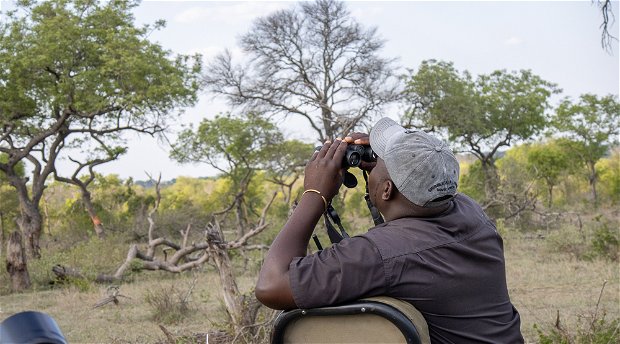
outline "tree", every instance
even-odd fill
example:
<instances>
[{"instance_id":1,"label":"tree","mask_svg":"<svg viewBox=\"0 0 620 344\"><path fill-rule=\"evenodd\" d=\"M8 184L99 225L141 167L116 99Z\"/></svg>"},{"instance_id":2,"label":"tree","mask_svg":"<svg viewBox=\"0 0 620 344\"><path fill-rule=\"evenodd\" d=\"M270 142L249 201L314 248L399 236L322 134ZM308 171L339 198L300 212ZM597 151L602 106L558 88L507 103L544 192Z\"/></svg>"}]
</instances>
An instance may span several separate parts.
<instances>
[{"instance_id":1,"label":"tree","mask_svg":"<svg viewBox=\"0 0 620 344\"><path fill-rule=\"evenodd\" d=\"M132 1L113 1L109 2L60 0L40 3L28 1L19 2L17 11L7 14L7 20L0 24L0 152L8 154L8 161L0 164L0 169L17 191L22 215L19 225L26 236L27 246L34 257L39 256L39 240L42 220L39 207L46 181L51 174L60 175L55 161L65 158L78 164L76 171L95 162L107 159L124 149L125 142L122 133L131 131L153 135L164 131L175 108L195 104L201 63L187 56L171 57L171 53L148 41L149 31L163 27L163 22L141 28L134 26L131 10L138 4ZM19 176L16 169L21 161L27 161L32 168L26 177Z\"/></svg>"},{"instance_id":2,"label":"tree","mask_svg":"<svg viewBox=\"0 0 620 344\"><path fill-rule=\"evenodd\" d=\"M54 176L57 181L77 186L80 190L82 196L82 200L91 220L96 234L99 238L103 238L105 235L105 231L104 226L95 209L89 189L89 187L96 177L95 167L117 159L122 154L127 150L121 146L114 149L109 149L103 142L99 142L103 148L105 148L107 156L100 158L91 158L86 161L82 162L69 157L69 159L78 166L70 177L64 177L55 171ZM88 171L88 176L80 177L80 174L86 167Z\"/></svg>"},{"instance_id":3,"label":"tree","mask_svg":"<svg viewBox=\"0 0 620 344\"><path fill-rule=\"evenodd\" d=\"M543 180L547 189L547 204L550 208L553 203L553 189L558 183L561 176L570 169L571 165L570 155L566 153L562 146L554 141L543 144L535 144L530 147L527 152L527 160L528 166L533 173L535 177Z\"/></svg>"},{"instance_id":4,"label":"tree","mask_svg":"<svg viewBox=\"0 0 620 344\"><path fill-rule=\"evenodd\" d=\"M231 209L235 210L237 233L242 236L247 226L249 214L255 213L256 204L253 203L251 184L257 172L265 167L273 152L269 148L284 141L282 133L272 122L255 113L250 113L244 118L228 114L216 116L213 120L204 119L195 131L190 127L179 134L178 140L173 146L171 157L182 163L206 163L221 172L223 177L228 178L231 184L229 188L232 199L229 205L219 212L224 213Z\"/></svg>"},{"instance_id":5,"label":"tree","mask_svg":"<svg viewBox=\"0 0 620 344\"><path fill-rule=\"evenodd\" d=\"M221 54L208 66L205 81L209 90L217 95L223 95L235 106L241 106L244 111L257 111L288 116L302 116L322 141L345 135L359 125L368 123L373 115L379 113L383 105L396 99L398 92L398 81L394 76L393 61L379 57L378 53L384 43L377 35L376 29L365 29L351 17L344 2L332 0L318 0L313 2L303 2L291 9L279 11L255 21L252 29L241 37L240 44L250 61L244 66L233 65L231 53Z\"/></svg>"},{"instance_id":6,"label":"tree","mask_svg":"<svg viewBox=\"0 0 620 344\"><path fill-rule=\"evenodd\" d=\"M563 100L558 107L553 117L553 125L560 135L568 138L573 142L567 141L568 148L574 152L586 166L588 171L588 180L590 184L593 202L598 206L598 197L596 187L598 176L595 166L597 161L606 155L612 145L617 145L620 125L620 104L616 95L610 95L601 97L591 94L583 94L576 103L567 98Z\"/></svg>"},{"instance_id":7,"label":"tree","mask_svg":"<svg viewBox=\"0 0 620 344\"><path fill-rule=\"evenodd\" d=\"M475 81L467 71L459 73L450 62L428 60L423 61L417 72L411 74L406 92L411 109L402 118L406 125L415 126L445 133L450 141L474 154L481 162L481 167L485 177L486 197L490 200L496 192L498 180L495 164L496 156L501 147L508 147L516 140L527 140L538 134L547 126L545 111L550 107L548 101L551 94L559 92L555 85L542 79L528 70L522 70L517 72L495 71L487 75L479 75Z\"/></svg>"},{"instance_id":8,"label":"tree","mask_svg":"<svg viewBox=\"0 0 620 344\"><path fill-rule=\"evenodd\" d=\"M276 144L268 148L270 158L265 161L266 166L266 179L280 187L285 197L284 201L289 207L293 192L292 188L302 175L306 164L314 148L311 144L304 143L297 140L291 140Z\"/></svg>"}]
</instances>

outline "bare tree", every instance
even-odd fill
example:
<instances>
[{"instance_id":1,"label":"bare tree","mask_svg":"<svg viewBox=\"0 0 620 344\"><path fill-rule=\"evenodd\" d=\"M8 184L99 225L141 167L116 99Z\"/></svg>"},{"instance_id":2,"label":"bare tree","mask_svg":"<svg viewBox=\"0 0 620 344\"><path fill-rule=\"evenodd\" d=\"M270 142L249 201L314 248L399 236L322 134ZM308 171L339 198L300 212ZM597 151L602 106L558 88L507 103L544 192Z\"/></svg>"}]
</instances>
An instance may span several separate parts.
<instances>
[{"instance_id":1,"label":"bare tree","mask_svg":"<svg viewBox=\"0 0 620 344\"><path fill-rule=\"evenodd\" d=\"M249 58L245 66L233 65L231 54L227 51L220 55L208 66L205 81L209 90L215 94L226 96L231 105L272 114L303 117L322 141L346 134L357 126L368 122L380 111L382 106L396 99L400 83L394 74L394 60L381 58L377 54L384 44L384 40L379 39L375 28L365 29L351 17L344 2L329 0L319 0L312 2L304 2L289 10L283 10L257 20L250 31L241 37L241 46Z\"/></svg>"},{"instance_id":2,"label":"bare tree","mask_svg":"<svg viewBox=\"0 0 620 344\"><path fill-rule=\"evenodd\" d=\"M610 33L609 28L613 25L615 21L615 17L613 13L612 4L612 0L597 0L596 3L601 12L603 19L603 21L600 26L602 31L601 36L601 44L603 49L611 53L612 51L612 44L613 40L618 41L618 38L614 36Z\"/></svg>"}]
</instances>

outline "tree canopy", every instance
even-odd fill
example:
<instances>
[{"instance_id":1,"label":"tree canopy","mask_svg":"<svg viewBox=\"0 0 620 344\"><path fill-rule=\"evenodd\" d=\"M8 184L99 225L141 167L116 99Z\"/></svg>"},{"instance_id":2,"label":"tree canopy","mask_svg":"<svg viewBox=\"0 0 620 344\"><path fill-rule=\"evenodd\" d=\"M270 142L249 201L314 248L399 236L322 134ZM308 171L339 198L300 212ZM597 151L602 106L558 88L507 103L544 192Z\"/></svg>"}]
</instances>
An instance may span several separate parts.
<instances>
[{"instance_id":1,"label":"tree canopy","mask_svg":"<svg viewBox=\"0 0 620 344\"><path fill-rule=\"evenodd\" d=\"M59 0L51 2L20 1L16 10L7 14L7 20L0 23L0 151L8 156L8 160L0 165L0 169L17 190L23 212L21 223L31 248L36 251L41 219L38 208L47 177L56 172L57 159L66 159L80 166L99 159L115 158L125 150L123 132L131 131L140 133L155 134L165 130L174 111L178 108L194 104L199 85L198 78L201 68L199 60L188 56L177 56L148 40L148 33L163 26L163 21L151 26L136 27L131 10L138 4L132 1L118 1L104 2ZM26 160L32 168L29 172L30 180L17 174L16 165Z\"/></svg>"},{"instance_id":2,"label":"tree canopy","mask_svg":"<svg viewBox=\"0 0 620 344\"><path fill-rule=\"evenodd\" d=\"M582 163L588 167L588 177L592 190L592 196L595 204L598 200L596 188L597 176L595 165L598 160L608 153L611 147L618 144L620 124L620 104L616 95L611 95L600 97L593 94L584 94L575 102L570 99L564 99L558 107L553 117L553 126L561 135L570 139L567 143L570 147L579 157Z\"/></svg>"},{"instance_id":3,"label":"tree canopy","mask_svg":"<svg viewBox=\"0 0 620 344\"><path fill-rule=\"evenodd\" d=\"M527 140L542 132L548 125L546 111L550 108L549 99L552 94L559 92L557 86L526 70L508 72L504 70L495 71L487 75L480 75L474 80L468 71L461 73L453 67L453 63L433 60L422 61L419 69L411 74L406 92L411 109L402 117L405 124L446 133L450 141L475 155L481 162L487 176L486 183L492 194L495 183L493 169L498 150L503 147L508 147L516 140Z\"/></svg>"}]
</instances>

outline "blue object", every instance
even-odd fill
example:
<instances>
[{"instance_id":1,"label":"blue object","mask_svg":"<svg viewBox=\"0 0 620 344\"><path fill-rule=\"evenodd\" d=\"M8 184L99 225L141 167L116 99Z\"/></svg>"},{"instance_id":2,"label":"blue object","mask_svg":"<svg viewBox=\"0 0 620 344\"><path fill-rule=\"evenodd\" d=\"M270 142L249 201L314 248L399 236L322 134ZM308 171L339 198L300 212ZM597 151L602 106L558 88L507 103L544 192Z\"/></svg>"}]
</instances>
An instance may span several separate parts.
<instances>
[{"instance_id":1,"label":"blue object","mask_svg":"<svg viewBox=\"0 0 620 344\"><path fill-rule=\"evenodd\" d=\"M0 344L68 344L55 320L44 313L32 311L25 311L14 315L4 320L0 325Z\"/></svg>"}]
</instances>

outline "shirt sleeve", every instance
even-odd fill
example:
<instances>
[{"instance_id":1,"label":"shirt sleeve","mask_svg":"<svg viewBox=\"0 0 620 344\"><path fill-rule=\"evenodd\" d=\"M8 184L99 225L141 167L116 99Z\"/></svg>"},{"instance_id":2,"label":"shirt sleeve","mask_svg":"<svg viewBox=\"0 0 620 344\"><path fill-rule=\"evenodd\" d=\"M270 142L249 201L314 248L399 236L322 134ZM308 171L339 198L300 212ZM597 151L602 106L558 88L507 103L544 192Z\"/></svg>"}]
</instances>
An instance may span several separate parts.
<instances>
[{"instance_id":1,"label":"shirt sleeve","mask_svg":"<svg viewBox=\"0 0 620 344\"><path fill-rule=\"evenodd\" d=\"M289 264L289 276L294 300L297 306L304 309L336 304L361 298L385 294L387 290L385 270L379 251L371 241L361 236L356 236L342 241L314 254L304 257L297 257Z\"/></svg>"}]
</instances>

